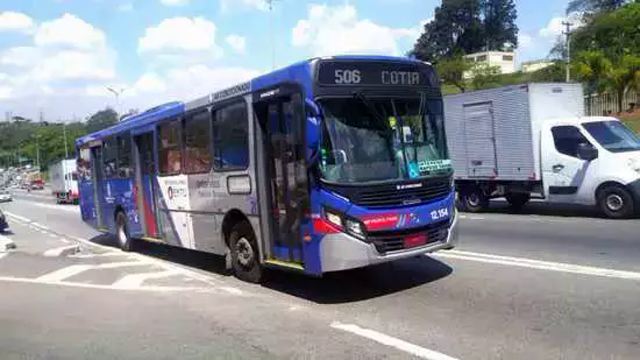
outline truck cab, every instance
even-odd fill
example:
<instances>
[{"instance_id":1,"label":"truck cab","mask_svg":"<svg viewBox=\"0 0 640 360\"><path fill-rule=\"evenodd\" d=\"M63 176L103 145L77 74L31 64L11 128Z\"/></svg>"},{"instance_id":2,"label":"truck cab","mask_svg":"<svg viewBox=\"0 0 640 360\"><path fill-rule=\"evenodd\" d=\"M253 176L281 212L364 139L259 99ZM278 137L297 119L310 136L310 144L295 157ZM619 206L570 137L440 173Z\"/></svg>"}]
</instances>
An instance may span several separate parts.
<instances>
[{"instance_id":1,"label":"truck cab","mask_svg":"<svg viewBox=\"0 0 640 360\"><path fill-rule=\"evenodd\" d=\"M640 209L640 138L616 118L610 117L580 117L576 118L554 119L543 122L540 143L543 190L546 198L549 202L597 205L605 215L611 218L628 218Z\"/></svg>"}]
</instances>

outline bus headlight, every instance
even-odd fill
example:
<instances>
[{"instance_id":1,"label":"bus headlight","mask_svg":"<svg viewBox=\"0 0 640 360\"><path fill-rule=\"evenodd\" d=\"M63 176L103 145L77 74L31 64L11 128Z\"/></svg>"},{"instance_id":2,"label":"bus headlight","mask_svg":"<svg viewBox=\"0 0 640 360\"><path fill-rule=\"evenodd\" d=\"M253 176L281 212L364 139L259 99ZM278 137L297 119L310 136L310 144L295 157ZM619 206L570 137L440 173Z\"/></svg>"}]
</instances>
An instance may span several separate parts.
<instances>
[{"instance_id":1,"label":"bus headlight","mask_svg":"<svg viewBox=\"0 0 640 360\"><path fill-rule=\"evenodd\" d=\"M360 239L364 239L365 238L365 234L361 223L355 220L350 219L346 219L345 224L346 231L350 234Z\"/></svg>"},{"instance_id":2,"label":"bus headlight","mask_svg":"<svg viewBox=\"0 0 640 360\"><path fill-rule=\"evenodd\" d=\"M341 216L328 210L325 210L325 216L328 221L332 224L336 226L341 229L343 228L342 220Z\"/></svg>"}]
</instances>

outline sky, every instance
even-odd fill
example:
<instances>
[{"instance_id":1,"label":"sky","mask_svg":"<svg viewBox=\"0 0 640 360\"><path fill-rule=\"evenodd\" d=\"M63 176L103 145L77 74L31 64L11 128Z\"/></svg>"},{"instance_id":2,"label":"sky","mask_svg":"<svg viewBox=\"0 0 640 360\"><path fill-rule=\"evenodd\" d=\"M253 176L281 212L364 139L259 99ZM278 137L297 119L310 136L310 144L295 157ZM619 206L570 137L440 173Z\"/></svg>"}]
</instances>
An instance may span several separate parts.
<instances>
[{"instance_id":1,"label":"sky","mask_svg":"<svg viewBox=\"0 0 640 360\"><path fill-rule=\"evenodd\" d=\"M269 71L310 57L341 54L371 54L402 55L411 49L426 22L433 18L433 13L440 0L274 0L272 13L264 0L0 0L0 121L4 121L7 114L51 121L68 121L80 119L108 106L122 112L135 108L140 110L174 100L191 100ZM559 35L567 0L517 0L519 35L518 62L544 58ZM107 87L121 94L117 98Z\"/></svg>"}]
</instances>

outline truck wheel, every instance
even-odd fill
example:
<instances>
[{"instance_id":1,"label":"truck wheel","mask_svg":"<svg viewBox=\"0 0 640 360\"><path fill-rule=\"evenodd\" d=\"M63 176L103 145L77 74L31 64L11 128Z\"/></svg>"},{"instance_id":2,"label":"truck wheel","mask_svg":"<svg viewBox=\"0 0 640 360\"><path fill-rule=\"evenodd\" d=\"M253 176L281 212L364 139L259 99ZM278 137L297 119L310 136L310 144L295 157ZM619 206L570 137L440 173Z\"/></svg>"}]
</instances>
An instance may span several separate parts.
<instances>
[{"instance_id":1,"label":"truck wheel","mask_svg":"<svg viewBox=\"0 0 640 360\"><path fill-rule=\"evenodd\" d=\"M132 250L132 239L131 239L128 231L126 215L122 212L118 212L116 219L116 237L119 246L123 251L128 252Z\"/></svg>"},{"instance_id":2,"label":"truck wheel","mask_svg":"<svg viewBox=\"0 0 640 360\"><path fill-rule=\"evenodd\" d=\"M260 257L255 236L250 224L245 221L241 221L232 228L229 240L230 251L233 271L235 276L241 280L253 283L259 283L262 278L262 267L260 263Z\"/></svg>"},{"instance_id":3,"label":"truck wheel","mask_svg":"<svg viewBox=\"0 0 640 360\"><path fill-rule=\"evenodd\" d=\"M523 208L530 200L531 196L529 193L509 193L504 196L511 207L511 208L515 210L519 210Z\"/></svg>"},{"instance_id":4,"label":"truck wheel","mask_svg":"<svg viewBox=\"0 0 640 360\"><path fill-rule=\"evenodd\" d=\"M622 186L615 185L611 185L600 190L597 197L598 199L598 204L603 213L609 218L616 219L624 219L632 217L635 211L634 202L633 198L630 192Z\"/></svg>"},{"instance_id":5,"label":"truck wheel","mask_svg":"<svg viewBox=\"0 0 640 360\"><path fill-rule=\"evenodd\" d=\"M489 208L489 199L480 188L466 190L460 193L460 199L459 199L461 210L473 213L476 213L484 211Z\"/></svg>"}]
</instances>

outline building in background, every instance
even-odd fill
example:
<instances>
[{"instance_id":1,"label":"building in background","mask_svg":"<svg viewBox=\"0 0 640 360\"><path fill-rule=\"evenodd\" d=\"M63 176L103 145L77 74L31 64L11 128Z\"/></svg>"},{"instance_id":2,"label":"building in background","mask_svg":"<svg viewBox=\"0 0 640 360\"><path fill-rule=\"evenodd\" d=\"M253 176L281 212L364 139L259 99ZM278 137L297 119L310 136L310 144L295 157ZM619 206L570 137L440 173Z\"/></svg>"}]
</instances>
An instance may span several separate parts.
<instances>
[{"instance_id":1,"label":"building in background","mask_svg":"<svg viewBox=\"0 0 640 360\"><path fill-rule=\"evenodd\" d=\"M487 51L485 52L481 52L465 55L465 58L476 64L485 64L491 67L495 67L499 68L501 74L510 74L516 72L515 57L515 52ZM466 72L464 76L467 80L472 76L472 72Z\"/></svg>"},{"instance_id":2,"label":"building in background","mask_svg":"<svg viewBox=\"0 0 640 360\"><path fill-rule=\"evenodd\" d=\"M522 72L525 73L529 73L537 71L548 67L553 65L554 63L549 60L544 59L540 60L536 60L525 62L522 63Z\"/></svg>"}]
</instances>

